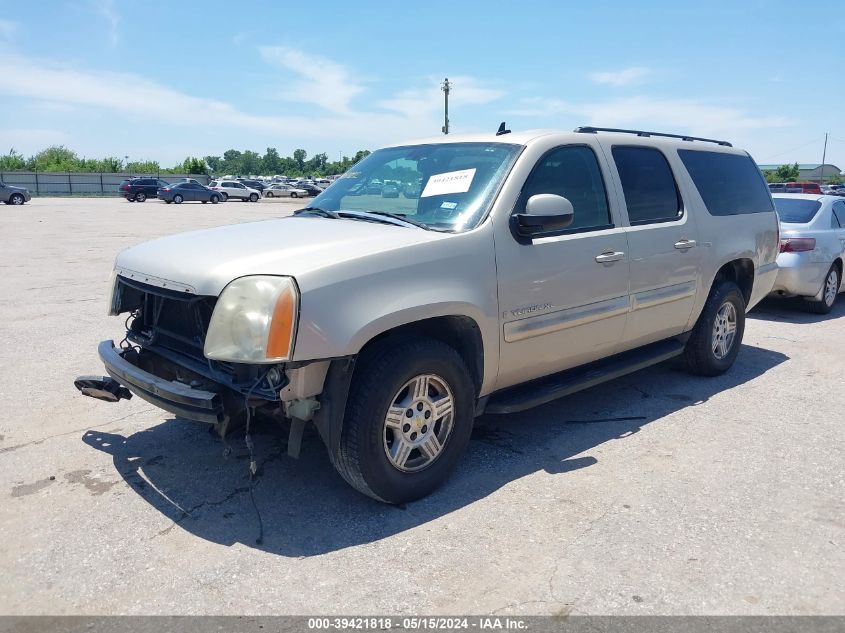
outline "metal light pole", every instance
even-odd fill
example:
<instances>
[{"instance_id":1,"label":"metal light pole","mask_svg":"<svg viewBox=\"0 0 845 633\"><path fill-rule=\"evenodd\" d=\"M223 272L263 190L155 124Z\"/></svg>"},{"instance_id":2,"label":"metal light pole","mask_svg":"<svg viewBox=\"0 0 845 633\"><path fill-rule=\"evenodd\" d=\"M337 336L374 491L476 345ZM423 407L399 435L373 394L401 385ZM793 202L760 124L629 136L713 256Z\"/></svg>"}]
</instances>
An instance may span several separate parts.
<instances>
[{"instance_id":1,"label":"metal light pole","mask_svg":"<svg viewBox=\"0 0 845 633\"><path fill-rule=\"evenodd\" d=\"M825 138L823 152L823 158L822 163L820 167L820 186L823 185L823 178L824 168L826 157L826 148L828 137L827 131L825 134Z\"/></svg>"},{"instance_id":2,"label":"metal light pole","mask_svg":"<svg viewBox=\"0 0 845 633\"><path fill-rule=\"evenodd\" d=\"M446 77L441 85L441 89L444 93L444 124L441 131L445 134L449 134L448 102L451 85L448 79Z\"/></svg>"}]
</instances>

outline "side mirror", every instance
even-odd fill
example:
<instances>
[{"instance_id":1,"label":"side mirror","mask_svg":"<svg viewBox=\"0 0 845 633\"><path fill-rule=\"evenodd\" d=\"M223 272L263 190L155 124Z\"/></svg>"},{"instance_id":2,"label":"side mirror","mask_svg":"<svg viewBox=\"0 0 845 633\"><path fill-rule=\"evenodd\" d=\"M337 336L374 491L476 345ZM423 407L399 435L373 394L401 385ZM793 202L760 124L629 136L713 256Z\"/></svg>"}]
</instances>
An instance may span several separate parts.
<instances>
[{"instance_id":1,"label":"side mirror","mask_svg":"<svg viewBox=\"0 0 845 633\"><path fill-rule=\"evenodd\" d=\"M552 194L537 194L530 197L526 204L525 213L515 214L517 233L523 237L531 237L561 230L570 226L574 218L574 209L572 204L567 198Z\"/></svg>"}]
</instances>

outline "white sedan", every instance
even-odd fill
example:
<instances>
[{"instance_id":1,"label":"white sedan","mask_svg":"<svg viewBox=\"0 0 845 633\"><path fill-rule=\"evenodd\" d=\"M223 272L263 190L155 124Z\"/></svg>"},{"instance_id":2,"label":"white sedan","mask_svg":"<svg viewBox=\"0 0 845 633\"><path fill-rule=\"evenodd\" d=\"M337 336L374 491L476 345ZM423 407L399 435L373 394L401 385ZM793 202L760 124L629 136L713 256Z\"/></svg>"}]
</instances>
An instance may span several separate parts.
<instances>
[{"instance_id":1,"label":"white sedan","mask_svg":"<svg viewBox=\"0 0 845 633\"><path fill-rule=\"evenodd\" d=\"M843 289L843 263L845 259L845 201L841 197L815 194L774 194L773 198L780 220L780 253L777 260L779 272L772 292L773 296L788 297L799 296L806 300L811 311L822 315L830 312L838 295Z\"/></svg>"},{"instance_id":2,"label":"white sedan","mask_svg":"<svg viewBox=\"0 0 845 633\"><path fill-rule=\"evenodd\" d=\"M293 186L284 184L275 184L264 190L264 196L268 198L277 197L290 197L292 198L307 197L308 193L306 190L297 188Z\"/></svg>"}]
</instances>

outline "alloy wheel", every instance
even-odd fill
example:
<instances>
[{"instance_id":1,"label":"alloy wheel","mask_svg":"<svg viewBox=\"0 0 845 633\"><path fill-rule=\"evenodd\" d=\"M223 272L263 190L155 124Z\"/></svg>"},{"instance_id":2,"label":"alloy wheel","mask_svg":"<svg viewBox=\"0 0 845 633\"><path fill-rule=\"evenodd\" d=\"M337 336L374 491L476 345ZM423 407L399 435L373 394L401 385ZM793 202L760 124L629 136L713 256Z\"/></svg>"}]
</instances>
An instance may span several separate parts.
<instances>
[{"instance_id":1,"label":"alloy wheel","mask_svg":"<svg viewBox=\"0 0 845 633\"><path fill-rule=\"evenodd\" d=\"M721 360L727 356L731 350L736 336L737 318L736 309L732 302L726 301L719 309L714 320L712 340L712 351L717 360Z\"/></svg>"},{"instance_id":2,"label":"alloy wheel","mask_svg":"<svg viewBox=\"0 0 845 633\"><path fill-rule=\"evenodd\" d=\"M417 375L404 384L395 395L387 412L384 423L383 440L385 454L392 465L402 472L415 472L426 468L441 455L452 431L454 423L454 395L445 380L434 374Z\"/></svg>"}]
</instances>

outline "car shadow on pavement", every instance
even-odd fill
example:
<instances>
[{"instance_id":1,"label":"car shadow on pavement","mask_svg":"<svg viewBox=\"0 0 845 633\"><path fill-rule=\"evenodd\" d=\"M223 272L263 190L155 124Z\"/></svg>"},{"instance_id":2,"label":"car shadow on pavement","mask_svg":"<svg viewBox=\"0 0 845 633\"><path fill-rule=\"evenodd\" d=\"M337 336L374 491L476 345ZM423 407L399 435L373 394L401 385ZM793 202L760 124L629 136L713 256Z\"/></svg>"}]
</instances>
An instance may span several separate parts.
<instances>
[{"instance_id":1,"label":"car shadow on pavement","mask_svg":"<svg viewBox=\"0 0 845 633\"><path fill-rule=\"evenodd\" d=\"M90 430L82 438L88 445L111 455L117 471L136 493L171 521L162 523L161 535L179 528L211 542L227 545L238 543L288 557L312 556L377 541L446 515L487 496L518 479L541 470L557 476L598 463L595 457L582 454L609 441L621 440L681 409L698 406L715 394L751 381L789 358L783 354L744 344L734 368L717 378L696 378L663 364L522 413L479 417L476 422L469 448L448 483L428 497L405 506L390 506L376 502L354 491L336 474L316 433L306 433L299 461L286 457L286 431L279 425L262 420L253 431L258 470L251 496L247 454L242 435L228 440L233 452L226 459L222 441L208 433L204 425L178 418L127 436ZM256 543L263 525L263 539Z\"/></svg>"},{"instance_id":2,"label":"car shadow on pavement","mask_svg":"<svg viewBox=\"0 0 845 633\"><path fill-rule=\"evenodd\" d=\"M809 311L805 301L800 298L790 298L786 299L772 298L766 299L759 303L747 316L752 319L788 323L813 323L827 321L845 316L845 295L840 295L829 314L816 314Z\"/></svg>"}]
</instances>

